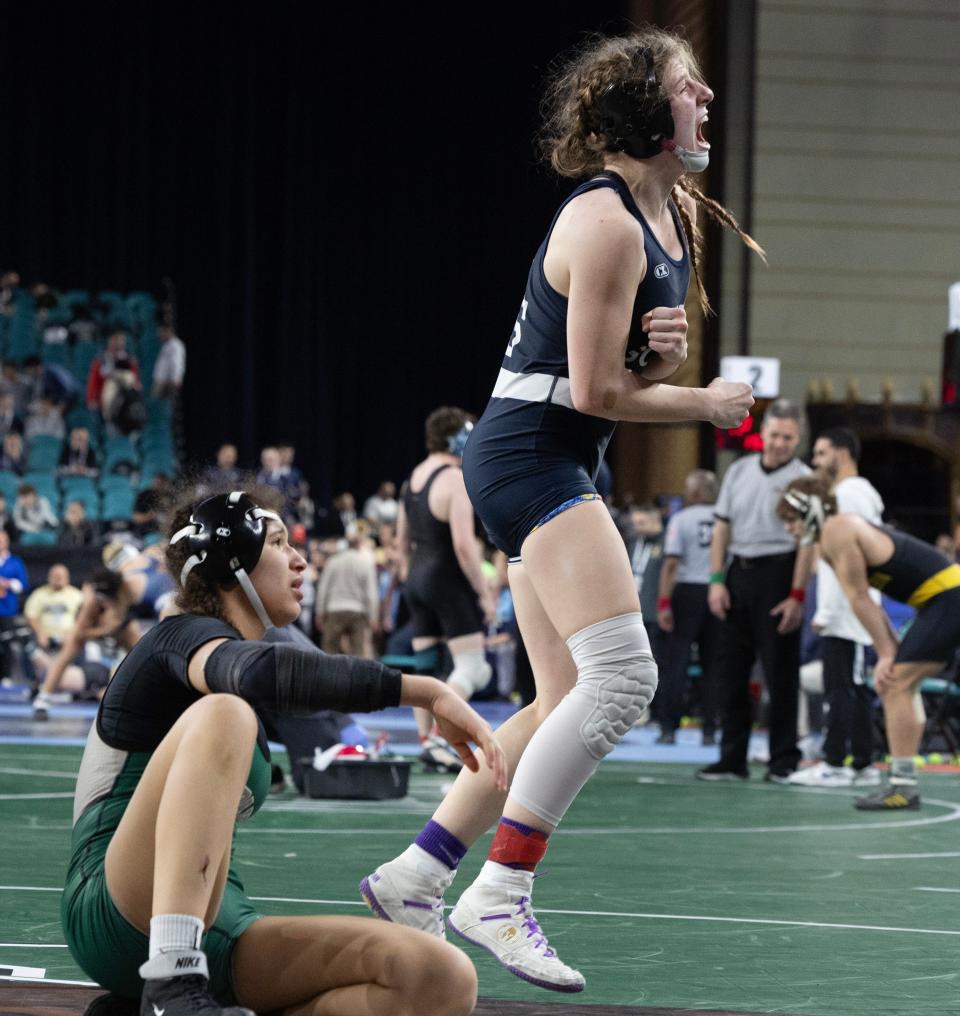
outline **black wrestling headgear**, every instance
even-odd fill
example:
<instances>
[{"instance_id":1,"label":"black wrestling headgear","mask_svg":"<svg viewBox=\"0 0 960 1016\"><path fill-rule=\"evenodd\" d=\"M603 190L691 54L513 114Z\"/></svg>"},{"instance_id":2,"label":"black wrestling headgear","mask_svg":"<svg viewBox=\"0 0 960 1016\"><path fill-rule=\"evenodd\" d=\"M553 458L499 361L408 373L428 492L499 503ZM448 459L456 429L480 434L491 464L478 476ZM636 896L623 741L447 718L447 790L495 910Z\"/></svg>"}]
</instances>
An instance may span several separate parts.
<instances>
[{"instance_id":1,"label":"black wrestling headgear","mask_svg":"<svg viewBox=\"0 0 960 1016\"><path fill-rule=\"evenodd\" d=\"M669 101L663 93L657 78L653 54L649 48L642 48L634 55L635 79L609 85L595 101L590 111L591 129L606 136L608 150L623 151L634 158L643 159L653 157L662 151L663 140L672 138L675 130Z\"/></svg>"},{"instance_id":2,"label":"black wrestling headgear","mask_svg":"<svg viewBox=\"0 0 960 1016\"><path fill-rule=\"evenodd\" d=\"M180 584L185 587L189 575L195 571L205 581L222 585L239 582L262 622L269 628L272 624L249 578L260 557L266 537L266 519L282 520L275 512L259 507L250 496L240 490L208 498L195 507L187 524L170 538L171 545L187 540L190 553L179 575Z\"/></svg>"}]
</instances>

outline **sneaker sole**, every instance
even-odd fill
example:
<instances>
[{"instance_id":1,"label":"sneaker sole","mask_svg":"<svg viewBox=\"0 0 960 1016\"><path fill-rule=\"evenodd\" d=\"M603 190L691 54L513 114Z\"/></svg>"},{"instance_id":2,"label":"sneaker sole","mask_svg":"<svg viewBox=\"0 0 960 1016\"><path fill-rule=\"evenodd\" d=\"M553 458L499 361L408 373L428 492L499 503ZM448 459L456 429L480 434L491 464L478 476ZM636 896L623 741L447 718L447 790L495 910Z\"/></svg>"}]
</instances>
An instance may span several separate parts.
<instances>
[{"instance_id":1,"label":"sneaker sole","mask_svg":"<svg viewBox=\"0 0 960 1016\"><path fill-rule=\"evenodd\" d=\"M395 923L379 903L370 885L369 877L364 877L359 886L359 891L362 898L370 910L379 918L391 923Z\"/></svg>"},{"instance_id":2,"label":"sneaker sole","mask_svg":"<svg viewBox=\"0 0 960 1016\"><path fill-rule=\"evenodd\" d=\"M506 970L521 979L536 986L549 990L569 994L582 992L585 987L585 983L569 985L562 985L539 979L528 973L505 962L488 946L483 943L473 939L457 928L452 919L447 918L447 927L465 941L486 951Z\"/></svg>"},{"instance_id":3,"label":"sneaker sole","mask_svg":"<svg viewBox=\"0 0 960 1016\"><path fill-rule=\"evenodd\" d=\"M862 805L854 801L854 806L856 810L867 811L874 811L887 812L905 810L912 810L916 811L920 809L920 800L904 805L892 806L868 804L870 805Z\"/></svg>"}]
</instances>

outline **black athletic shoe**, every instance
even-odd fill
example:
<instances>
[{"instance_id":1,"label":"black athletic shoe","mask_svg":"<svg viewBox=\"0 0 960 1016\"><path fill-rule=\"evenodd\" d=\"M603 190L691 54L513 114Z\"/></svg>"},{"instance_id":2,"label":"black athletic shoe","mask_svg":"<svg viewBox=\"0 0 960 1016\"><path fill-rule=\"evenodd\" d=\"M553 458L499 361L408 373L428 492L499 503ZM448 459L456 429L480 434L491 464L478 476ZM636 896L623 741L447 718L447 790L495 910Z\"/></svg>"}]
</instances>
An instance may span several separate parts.
<instances>
[{"instance_id":1,"label":"black athletic shoe","mask_svg":"<svg viewBox=\"0 0 960 1016\"><path fill-rule=\"evenodd\" d=\"M918 810L920 806L920 798L916 785L888 784L879 789L875 794L856 798L854 804L855 808L859 810Z\"/></svg>"},{"instance_id":2,"label":"black athletic shoe","mask_svg":"<svg viewBox=\"0 0 960 1016\"><path fill-rule=\"evenodd\" d=\"M695 774L697 779L714 782L729 781L743 781L749 779L749 772L746 768L740 769L734 769L722 762L717 762L699 770Z\"/></svg>"},{"instance_id":3,"label":"black athletic shoe","mask_svg":"<svg viewBox=\"0 0 960 1016\"><path fill-rule=\"evenodd\" d=\"M764 781L782 785L790 785L791 771L780 771L768 770L764 777Z\"/></svg>"},{"instance_id":4,"label":"black athletic shoe","mask_svg":"<svg viewBox=\"0 0 960 1016\"><path fill-rule=\"evenodd\" d=\"M145 980L140 1005L139 1016L256 1016L251 1010L240 1007L221 1007L208 992L208 979L201 975L184 975L179 977Z\"/></svg>"},{"instance_id":5,"label":"black athletic shoe","mask_svg":"<svg viewBox=\"0 0 960 1016\"><path fill-rule=\"evenodd\" d=\"M140 1010L140 1003L139 999L123 997L112 993L108 993L99 996L93 1000L84 1012L84 1016L139 1016Z\"/></svg>"},{"instance_id":6,"label":"black athletic shoe","mask_svg":"<svg viewBox=\"0 0 960 1016\"><path fill-rule=\"evenodd\" d=\"M664 729L655 740L654 744L667 745L672 745L676 743L676 734L674 730Z\"/></svg>"},{"instance_id":7,"label":"black athletic shoe","mask_svg":"<svg viewBox=\"0 0 960 1016\"><path fill-rule=\"evenodd\" d=\"M434 735L427 738L423 745L419 758L427 771L451 774L459 773L463 767L463 763L459 756L449 743L441 737Z\"/></svg>"}]
</instances>

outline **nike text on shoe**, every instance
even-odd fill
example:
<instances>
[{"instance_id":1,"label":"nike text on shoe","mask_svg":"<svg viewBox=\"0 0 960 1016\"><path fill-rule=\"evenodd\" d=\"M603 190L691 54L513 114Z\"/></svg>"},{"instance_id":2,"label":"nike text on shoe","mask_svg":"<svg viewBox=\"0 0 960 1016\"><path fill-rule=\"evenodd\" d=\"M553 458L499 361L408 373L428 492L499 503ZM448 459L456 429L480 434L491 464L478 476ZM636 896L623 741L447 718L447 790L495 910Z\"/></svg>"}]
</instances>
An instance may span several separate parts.
<instances>
[{"instance_id":1,"label":"nike text on shoe","mask_svg":"<svg viewBox=\"0 0 960 1016\"><path fill-rule=\"evenodd\" d=\"M568 993L581 992L584 988L586 979L578 971L564 964L550 946L533 913L530 900L533 872L505 869L506 874L502 882L476 882L464 892L448 919L449 927L463 939L488 951L509 971L523 980L549 990Z\"/></svg>"},{"instance_id":2,"label":"nike text on shoe","mask_svg":"<svg viewBox=\"0 0 960 1016\"><path fill-rule=\"evenodd\" d=\"M920 806L920 797L916 786L911 784L888 784L872 795L857 798L853 805L859 810L918 810Z\"/></svg>"},{"instance_id":3,"label":"nike text on shoe","mask_svg":"<svg viewBox=\"0 0 960 1016\"><path fill-rule=\"evenodd\" d=\"M409 850L393 860L382 865L362 880L359 887L361 895L374 914L382 919L417 928L444 939L443 894L453 880L455 869L441 874L439 861L435 868L411 859Z\"/></svg>"},{"instance_id":4,"label":"nike text on shoe","mask_svg":"<svg viewBox=\"0 0 960 1016\"><path fill-rule=\"evenodd\" d=\"M819 787L847 787L852 785L854 777L852 771L844 767L832 766L825 762L820 762L812 766L798 770L788 777L789 784L798 786Z\"/></svg>"}]
</instances>

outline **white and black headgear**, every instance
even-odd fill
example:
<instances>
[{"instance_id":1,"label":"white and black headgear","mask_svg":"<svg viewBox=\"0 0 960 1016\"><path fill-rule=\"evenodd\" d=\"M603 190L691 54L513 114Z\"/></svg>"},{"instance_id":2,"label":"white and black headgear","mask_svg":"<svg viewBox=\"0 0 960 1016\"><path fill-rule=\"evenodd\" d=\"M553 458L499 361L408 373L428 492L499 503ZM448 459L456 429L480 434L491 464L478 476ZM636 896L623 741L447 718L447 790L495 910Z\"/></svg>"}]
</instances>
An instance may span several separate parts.
<instances>
[{"instance_id":1,"label":"white and black headgear","mask_svg":"<svg viewBox=\"0 0 960 1016\"><path fill-rule=\"evenodd\" d=\"M823 528L826 512L823 499L817 494L812 492L808 493L794 489L786 491L783 496L785 502L801 516L804 528L804 532L800 541L801 545L808 545L815 542Z\"/></svg>"},{"instance_id":2,"label":"white and black headgear","mask_svg":"<svg viewBox=\"0 0 960 1016\"><path fill-rule=\"evenodd\" d=\"M185 588L189 575L194 572L206 582L224 585L239 583L264 626L269 628L272 623L249 577L260 558L266 537L266 519L282 521L277 513L260 507L243 490L207 498L195 507L188 523L171 537L170 544L174 545L185 539L190 553L179 575L180 586Z\"/></svg>"}]
</instances>

